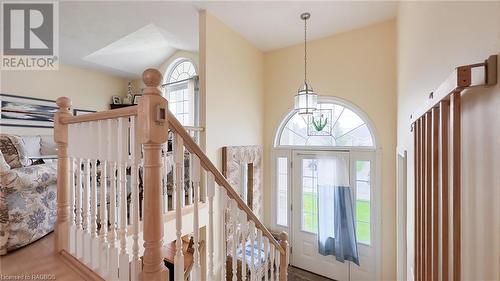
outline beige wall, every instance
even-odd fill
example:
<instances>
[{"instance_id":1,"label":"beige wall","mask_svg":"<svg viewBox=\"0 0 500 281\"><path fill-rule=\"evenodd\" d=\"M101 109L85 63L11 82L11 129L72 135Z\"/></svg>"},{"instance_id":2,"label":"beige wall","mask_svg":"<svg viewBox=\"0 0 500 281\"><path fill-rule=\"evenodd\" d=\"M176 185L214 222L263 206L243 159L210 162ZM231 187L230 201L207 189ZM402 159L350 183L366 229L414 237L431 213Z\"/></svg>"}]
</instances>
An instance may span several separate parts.
<instances>
[{"instance_id":1,"label":"beige wall","mask_svg":"<svg viewBox=\"0 0 500 281\"><path fill-rule=\"evenodd\" d=\"M263 103L263 54L256 48L241 36L226 26L213 16L203 11L200 15L199 23L200 41L199 53L200 59L199 71L200 75L200 89L201 125L206 128L206 138L202 140L202 145L206 145L206 153L219 169L221 169L221 147L237 145L261 145L263 140L263 126L264 122ZM216 238L215 253L215 267L220 269L221 263L222 244ZM219 226L215 230L215 237L222 237L219 231L222 227L221 215L216 215L215 223ZM221 214L222 207L219 203L220 194L218 192L215 199L216 214Z\"/></svg>"},{"instance_id":2,"label":"beige wall","mask_svg":"<svg viewBox=\"0 0 500 281\"><path fill-rule=\"evenodd\" d=\"M221 147L231 145L262 145L264 119L263 104L264 100L263 89L263 54L239 34L230 29L216 18L208 13L202 14L205 24L203 32L205 37L203 54L200 46L200 72L205 73L205 80L200 82L200 95L203 99L201 107L206 109L205 118L201 123L206 127L206 150L209 157L221 169Z\"/></svg>"},{"instance_id":3,"label":"beige wall","mask_svg":"<svg viewBox=\"0 0 500 281\"><path fill-rule=\"evenodd\" d=\"M398 92L398 150L408 150L408 247L408 279L412 280L413 264L413 205L413 140L410 131L409 116L415 108L423 105L429 93L445 80L456 66L480 62L492 54L500 53L500 2L404 2L400 4L398 14L399 63ZM462 229L462 280L500 280L500 178L497 173L500 169L500 110L500 85L486 90L472 90L463 95L462 106L462 214L463 218Z\"/></svg>"},{"instance_id":4,"label":"beige wall","mask_svg":"<svg viewBox=\"0 0 500 281\"><path fill-rule=\"evenodd\" d=\"M55 100L59 97L66 96L72 100L73 108L101 111L108 110L112 95L123 96L126 92L126 80L97 71L79 68L67 65L60 65L59 70L55 71L1 71L1 78L0 89L1 93ZM26 134L51 134L53 129L39 129L7 127L0 127L3 133Z\"/></svg>"},{"instance_id":5,"label":"beige wall","mask_svg":"<svg viewBox=\"0 0 500 281\"><path fill-rule=\"evenodd\" d=\"M340 97L356 105L367 114L373 123L378 135L378 144L382 151L382 184L381 188L382 224L381 228L382 234L382 280L395 280L395 243L396 239L395 214L395 156L396 134L396 28L395 21L388 21L379 24L318 40L308 43L308 80L319 95ZM270 224L271 204L271 195L270 154L276 129L284 116L293 106L293 97L303 80L303 44L265 53L265 87L264 122L265 166L265 189L266 222Z\"/></svg>"}]
</instances>

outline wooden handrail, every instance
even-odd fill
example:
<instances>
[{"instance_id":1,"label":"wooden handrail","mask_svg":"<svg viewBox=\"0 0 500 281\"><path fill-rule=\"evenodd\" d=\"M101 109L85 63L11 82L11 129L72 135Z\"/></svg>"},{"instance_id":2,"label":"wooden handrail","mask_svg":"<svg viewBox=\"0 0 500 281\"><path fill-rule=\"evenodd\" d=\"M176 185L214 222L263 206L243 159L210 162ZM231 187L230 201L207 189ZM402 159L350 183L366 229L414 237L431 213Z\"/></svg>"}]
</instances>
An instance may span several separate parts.
<instances>
[{"instance_id":1,"label":"wooden handrail","mask_svg":"<svg viewBox=\"0 0 500 281\"><path fill-rule=\"evenodd\" d=\"M417 120L428 112L432 111L432 108L438 108L441 100L450 100L450 95L457 92L461 92L466 89L483 86L489 87L497 84L497 75L498 55L490 55L484 62L460 66L455 69L452 73L436 90L432 92L425 104L410 115L411 130L413 130L416 120ZM473 69L477 69L477 73L475 75Z\"/></svg>"},{"instance_id":2,"label":"wooden handrail","mask_svg":"<svg viewBox=\"0 0 500 281\"><path fill-rule=\"evenodd\" d=\"M276 241L272 234L256 216L240 197L236 191L232 188L230 184L205 154L183 126L169 109L167 119L169 123L169 128L179 135L183 139L185 147L192 153L198 156L201 164L205 169L213 174L218 185L222 186L227 192L230 198L236 201L240 209L246 212L248 218L252 220L255 224L262 232L274 245L279 250L282 255L286 255L286 251L278 241Z\"/></svg>"},{"instance_id":3,"label":"wooden handrail","mask_svg":"<svg viewBox=\"0 0 500 281\"><path fill-rule=\"evenodd\" d=\"M87 122L91 121L95 121L125 117L133 116L137 115L138 105L131 106L117 109L116 109L99 112L91 113L83 115L77 116L70 116L61 118L60 121L63 124L69 124Z\"/></svg>"}]
</instances>

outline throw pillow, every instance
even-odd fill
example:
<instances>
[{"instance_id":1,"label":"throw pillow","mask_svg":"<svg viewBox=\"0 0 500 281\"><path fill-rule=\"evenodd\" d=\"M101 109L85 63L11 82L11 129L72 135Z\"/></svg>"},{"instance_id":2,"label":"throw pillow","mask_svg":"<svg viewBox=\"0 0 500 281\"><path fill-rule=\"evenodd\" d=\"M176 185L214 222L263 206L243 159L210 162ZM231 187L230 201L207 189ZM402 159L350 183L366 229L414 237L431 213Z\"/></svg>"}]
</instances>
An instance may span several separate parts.
<instances>
[{"instance_id":1,"label":"throw pillow","mask_svg":"<svg viewBox=\"0 0 500 281\"><path fill-rule=\"evenodd\" d=\"M40 136L22 136L22 139L24 144L24 148L26 151L27 155L31 158L35 158L41 156L40 152L41 140Z\"/></svg>"},{"instance_id":2,"label":"throw pillow","mask_svg":"<svg viewBox=\"0 0 500 281\"><path fill-rule=\"evenodd\" d=\"M0 150L0 174L2 174L9 171L10 170L10 166L7 163L2 152Z\"/></svg>"},{"instance_id":3,"label":"throw pillow","mask_svg":"<svg viewBox=\"0 0 500 281\"><path fill-rule=\"evenodd\" d=\"M41 154L44 155L57 155L57 145L54 140L54 136L52 135L42 135L41 138Z\"/></svg>"},{"instance_id":4,"label":"throw pillow","mask_svg":"<svg viewBox=\"0 0 500 281\"><path fill-rule=\"evenodd\" d=\"M0 134L0 151L2 151L5 160L12 170L13 169L25 166L28 166L32 163L28 157L23 145L24 145L21 137L14 135Z\"/></svg>"}]
</instances>

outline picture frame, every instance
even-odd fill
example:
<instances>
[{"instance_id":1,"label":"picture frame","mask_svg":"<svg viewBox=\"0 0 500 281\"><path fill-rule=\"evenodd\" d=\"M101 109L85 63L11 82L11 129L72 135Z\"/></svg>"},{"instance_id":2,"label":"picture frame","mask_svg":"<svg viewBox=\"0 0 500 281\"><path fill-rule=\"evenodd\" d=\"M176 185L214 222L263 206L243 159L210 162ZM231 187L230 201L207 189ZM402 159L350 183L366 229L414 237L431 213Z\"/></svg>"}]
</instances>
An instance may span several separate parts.
<instances>
[{"instance_id":1,"label":"picture frame","mask_svg":"<svg viewBox=\"0 0 500 281\"><path fill-rule=\"evenodd\" d=\"M118 96L112 96L112 104L122 104L121 98Z\"/></svg>"},{"instance_id":2,"label":"picture frame","mask_svg":"<svg viewBox=\"0 0 500 281\"><path fill-rule=\"evenodd\" d=\"M136 94L135 96L134 94L133 103L135 105L137 105L139 101L142 96L141 94Z\"/></svg>"},{"instance_id":3,"label":"picture frame","mask_svg":"<svg viewBox=\"0 0 500 281\"><path fill-rule=\"evenodd\" d=\"M54 128L54 114L59 110L55 100L43 99L24 96L0 93L0 126L20 127L41 128Z\"/></svg>"},{"instance_id":4,"label":"picture frame","mask_svg":"<svg viewBox=\"0 0 500 281\"><path fill-rule=\"evenodd\" d=\"M96 111L91 110L77 109L73 109L73 114L74 116L78 116L87 114L91 113L95 113Z\"/></svg>"}]
</instances>

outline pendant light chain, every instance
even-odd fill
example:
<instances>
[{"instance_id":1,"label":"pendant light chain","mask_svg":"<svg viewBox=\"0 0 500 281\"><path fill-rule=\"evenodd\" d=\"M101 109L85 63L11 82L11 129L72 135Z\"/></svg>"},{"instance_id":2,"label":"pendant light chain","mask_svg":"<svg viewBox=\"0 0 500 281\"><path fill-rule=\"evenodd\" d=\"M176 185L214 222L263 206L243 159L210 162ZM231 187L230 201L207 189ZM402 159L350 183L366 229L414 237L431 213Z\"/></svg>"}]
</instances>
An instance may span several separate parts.
<instances>
[{"instance_id":1,"label":"pendant light chain","mask_svg":"<svg viewBox=\"0 0 500 281\"><path fill-rule=\"evenodd\" d=\"M304 68L304 80L307 85L307 19L304 19Z\"/></svg>"}]
</instances>

